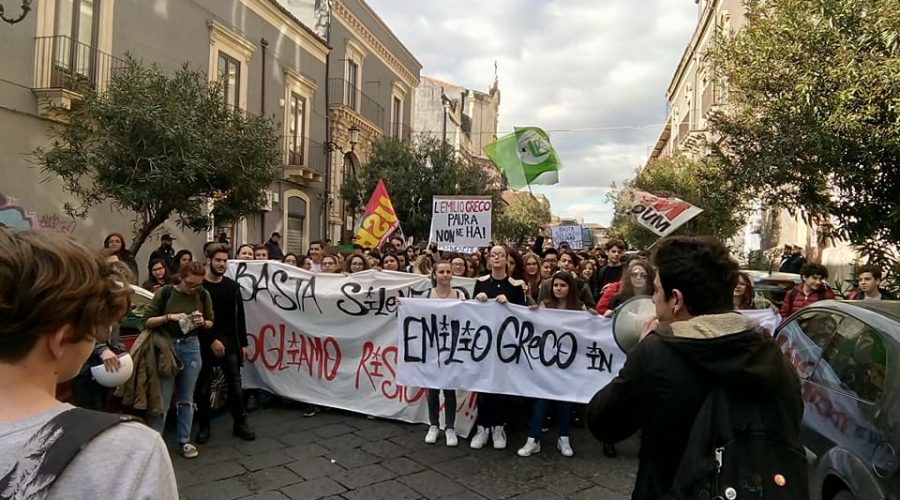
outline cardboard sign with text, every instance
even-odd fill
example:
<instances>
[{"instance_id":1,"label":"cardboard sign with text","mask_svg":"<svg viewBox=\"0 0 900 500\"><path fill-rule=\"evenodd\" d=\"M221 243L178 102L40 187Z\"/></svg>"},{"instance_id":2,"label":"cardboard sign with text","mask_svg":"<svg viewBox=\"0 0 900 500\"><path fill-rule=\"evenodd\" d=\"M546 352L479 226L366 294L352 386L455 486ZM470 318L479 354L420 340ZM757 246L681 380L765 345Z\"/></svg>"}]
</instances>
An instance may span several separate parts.
<instances>
[{"instance_id":1,"label":"cardboard sign with text","mask_svg":"<svg viewBox=\"0 0 900 500\"><path fill-rule=\"evenodd\" d=\"M492 200L490 196L433 196L433 209L430 236L430 242L436 243L439 250L472 253L478 248L489 245L492 237L491 231L492 225Z\"/></svg>"},{"instance_id":2,"label":"cardboard sign with text","mask_svg":"<svg viewBox=\"0 0 900 500\"><path fill-rule=\"evenodd\" d=\"M561 243L567 243L572 250L578 250L582 249L583 235L583 230L581 225L559 225L551 227L551 237L556 248L559 248Z\"/></svg>"}]
</instances>

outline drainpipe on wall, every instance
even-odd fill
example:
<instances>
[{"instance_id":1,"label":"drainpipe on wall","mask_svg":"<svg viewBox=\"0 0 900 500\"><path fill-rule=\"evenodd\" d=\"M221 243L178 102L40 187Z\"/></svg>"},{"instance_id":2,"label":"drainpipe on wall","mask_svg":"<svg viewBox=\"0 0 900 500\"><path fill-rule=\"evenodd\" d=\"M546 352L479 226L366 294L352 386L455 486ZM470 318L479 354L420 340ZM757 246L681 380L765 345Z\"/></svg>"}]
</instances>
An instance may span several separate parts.
<instances>
[{"instance_id":1,"label":"drainpipe on wall","mask_svg":"<svg viewBox=\"0 0 900 500\"><path fill-rule=\"evenodd\" d=\"M320 231L323 246L328 237L329 215L331 201L331 187L332 153L333 145L332 138L330 104L329 106L330 92L329 86L330 78L330 71L331 49L326 53L324 90L325 100L325 123L326 127L325 134L325 152L326 158L325 181L325 185L323 193L322 214L322 223ZM329 47L331 44L330 36L331 32L331 14L329 11L326 33L326 41Z\"/></svg>"},{"instance_id":2,"label":"drainpipe on wall","mask_svg":"<svg viewBox=\"0 0 900 500\"><path fill-rule=\"evenodd\" d=\"M261 91L260 116L265 116L266 77L266 60L267 48L269 44L265 38L261 38L260 42L261 50ZM265 220L266 212L262 211L260 214L260 231L261 237L260 241L263 245L268 240L265 236L266 232L265 225ZM279 201L282 199L279 195Z\"/></svg>"}]
</instances>

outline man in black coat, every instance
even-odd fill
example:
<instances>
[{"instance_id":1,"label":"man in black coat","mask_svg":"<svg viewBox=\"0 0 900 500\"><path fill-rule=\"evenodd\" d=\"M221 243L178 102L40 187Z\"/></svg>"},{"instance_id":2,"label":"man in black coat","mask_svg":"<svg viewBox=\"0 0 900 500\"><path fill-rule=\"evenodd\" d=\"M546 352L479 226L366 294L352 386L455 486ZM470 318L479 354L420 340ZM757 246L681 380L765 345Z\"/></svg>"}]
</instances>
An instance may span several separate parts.
<instances>
[{"instance_id":1,"label":"man in black coat","mask_svg":"<svg viewBox=\"0 0 900 500\"><path fill-rule=\"evenodd\" d=\"M156 259L161 259L166 267L169 274L178 274L178 264L175 260L175 252L173 246L173 241L176 239L167 233L161 236L160 241L161 242L160 247L153 251L150 256L148 263L148 270L151 263Z\"/></svg>"},{"instance_id":2,"label":"man in black coat","mask_svg":"<svg viewBox=\"0 0 900 500\"><path fill-rule=\"evenodd\" d=\"M797 375L773 340L759 331L744 317L732 311L731 295L738 278L738 267L723 244L710 238L670 237L658 242L653 258L657 271L653 301L656 307L658 324L628 355L625 365L616 378L593 397L588 410L589 428L598 440L617 442L641 431L640 461L632 499L660 499L668 493L685 450L694 420L714 383L753 401L765 411L769 408L784 407L788 416L779 432L787 436L787 441L799 446L799 429L803 407Z\"/></svg>"},{"instance_id":3,"label":"man in black coat","mask_svg":"<svg viewBox=\"0 0 900 500\"><path fill-rule=\"evenodd\" d=\"M211 403L210 399L212 372L214 366L221 366L228 390L227 399L233 422L233 434L243 440L250 441L255 439L255 433L249 425L242 390L241 367L248 355L248 343L246 321L240 289L236 282L225 276L229 254L228 246L216 243L206 247L207 268L203 286L210 295L216 321L211 329L203 331L200 335L202 364L195 389L195 401L197 405L196 421L198 425L197 442L201 444L208 442L210 438Z\"/></svg>"}]
</instances>

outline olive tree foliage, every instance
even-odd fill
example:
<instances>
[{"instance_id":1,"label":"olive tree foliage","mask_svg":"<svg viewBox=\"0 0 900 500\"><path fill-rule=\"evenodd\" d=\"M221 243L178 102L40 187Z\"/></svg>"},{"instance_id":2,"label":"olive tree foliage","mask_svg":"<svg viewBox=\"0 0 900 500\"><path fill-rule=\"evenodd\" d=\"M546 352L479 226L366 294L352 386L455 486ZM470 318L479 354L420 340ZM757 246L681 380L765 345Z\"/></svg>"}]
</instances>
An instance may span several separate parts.
<instances>
[{"instance_id":1,"label":"olive tree foliage","mask_svg":"<svg viewBox=\"0 0 900 500\"><path fill-rule=\"evenodd\" d=\"M736 190L764 203L802 214L808 223L815 223L830 237L852 242L873 262L888 266L896 256L893 251L900 242L900 23L900 11L895 0L748 0L747 26L736 34L719 40L709 56L718 81L727 87L727 104L712 114L710 121L715 141L711 146Z\"/></svg>"},{"instance_id":2,"label":"olive tree foliage","mask_svg":"<svg viewBox=\"0 0 900 500\"><path fill-rule=\"evenodd\" d=\"M675 197L699 207L704 211L677 229L673 234L682 235L710 235L724 241L734 236L744 224L748 211L748 204L745 198L736 196L729 181L723 172L720 164L713 158L692 158L680 155L658 158L637 171L635 177L610 193L610 198L616 208L610 230L610 235L624 239L631 248L646 249L659 239L657 235L639 224L631 212L630 193L635 190L665 197Z\"/></svg>"},{"instance_id":3,"label":"olive tree foliage","mask_svg":"<svg viewBox=\"0 0 900 500\"><path fill-rule=\"evenodd\" d=\"M528 193L520 193L510 205L503 207L496 217L496 223L493 232L495 239L503 239L511 241L518 245L539 234L542 228L550 224L551 216L550 209Z\"/></svg>"},{"instance_id":4,"label":"olive tree foliage","mask_svg":"<svg viewBox=\"0 0 900 500\"><path fill-rule=\"evenodd\" d=\"M419 137L413 143L383 136L376 142L369 159L356 177L348 177L342 184L341 195L352 203L361 214L379 179L383 180L405 235L412 236L417 240L427 240L430 230L432 211L432 196L437 195L492 195L496 207L497 193L493 189L488 174L478 166L457 154L449 143L433 138Z\"/></svg>"},{"instance_id":5,"label":"olive tree foliage","mask_svg":"<svg viewBox=\"0 0 900 500\"><path fill-rule=\"evenodd\" d=\"M263 190L278 178L280 163L280 136L273 120L247 114L225 103L221 84L209 82L205 73L183 66L173 74L166 74L157 65L145 66L128 56L123 69L115 71L104 92L89 91L82 102L70 110L60 110L64 121L56 126L50 147L35 150L36 159L44 171L58 177L78 203L67 203L65 209L73 217L86 218L90 207L109 201L115 208L134 212L131 252L135 255L153 231L174 216L181 227L201 232L210 226L209 200L213 205L212 215L219 221L232 220L260 209L264 200Z\"/></svg>"}]
</instances>

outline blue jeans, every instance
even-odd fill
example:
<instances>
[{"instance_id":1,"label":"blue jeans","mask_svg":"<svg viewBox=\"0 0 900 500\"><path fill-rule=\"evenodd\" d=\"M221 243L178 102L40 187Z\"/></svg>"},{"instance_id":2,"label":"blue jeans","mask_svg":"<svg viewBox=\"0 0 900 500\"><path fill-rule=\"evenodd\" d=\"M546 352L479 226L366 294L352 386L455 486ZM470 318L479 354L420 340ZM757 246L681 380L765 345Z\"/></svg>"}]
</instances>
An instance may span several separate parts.
<instances>
[{"instance_id":1,"label":"blue jeans","mask_svg":"<svg viewBox=\"0 0 900 500\"><path fill-rule=\"evenodd\" d=\"M183 364L183 368L174 378L162 379L161 384L162 398L167 410L172 400L174 391L177 416L177 441L179 445L190 441L192 424L195 408L193 397L197 380L201 369L202 363L199 341L196 336L172 340L175 353ZM167 411L164 411L162 415L152 417L148 423L154 429L162 433L165 427Z\"/></svg>"},{"instance_id":2,"label":"blue jeans","mask_svg":"<svg viewBox=\"0 0 900 500\"><path fill-rule=\"evenodd\" d=\"M534 403L532 416L529 425L528 437L534 438L538 442L541 435L541 429L543 424L550 404L555 402L557 409L557 425L559 437L566 437L570 436L572 417L572 410L573 406L571 402L552 401L541 399L537 399Z\"/></svg>"}]
</instances>

